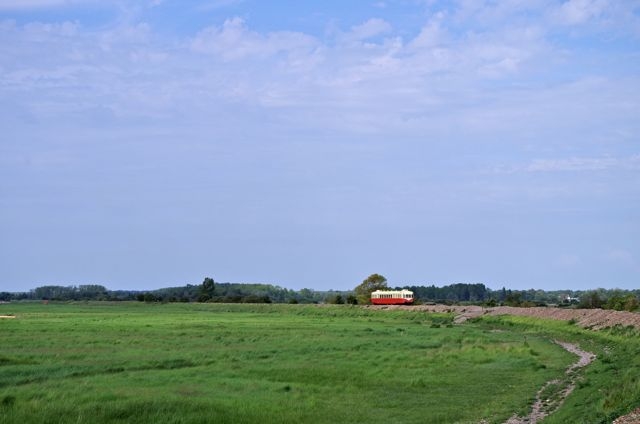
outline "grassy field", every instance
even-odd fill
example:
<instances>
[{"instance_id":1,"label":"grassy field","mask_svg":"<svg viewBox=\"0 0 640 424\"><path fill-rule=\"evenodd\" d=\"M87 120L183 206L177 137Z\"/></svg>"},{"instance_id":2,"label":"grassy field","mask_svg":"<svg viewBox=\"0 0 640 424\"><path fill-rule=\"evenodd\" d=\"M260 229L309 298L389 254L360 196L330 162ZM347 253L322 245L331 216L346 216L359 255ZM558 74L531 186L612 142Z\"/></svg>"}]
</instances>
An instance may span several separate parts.
<instances>
[{"instance_id":1,"label":"grassy field","mask_svg":"<svg viewBox=\"0 0 640 424\"><path fill-rule=\"evenodd\" d=\"M16 314L16 319L0 319L0 423L140 422L145 423L370 423L379 422L418 423L503 423L514 413L525 415L538 390L546 381L560 377L575 358L551 340L579 341L583 348L599 354L599 359L586 370L583 380L561 409L544 422L606 422L640 404L638 333L625 329L593 333L565 323L518 318L485 318L461 325L451 325L452 316L412 311L375 311L349 306L92 303L84 304L0 304L0 314Z\"/></svg>"}]
</instances>

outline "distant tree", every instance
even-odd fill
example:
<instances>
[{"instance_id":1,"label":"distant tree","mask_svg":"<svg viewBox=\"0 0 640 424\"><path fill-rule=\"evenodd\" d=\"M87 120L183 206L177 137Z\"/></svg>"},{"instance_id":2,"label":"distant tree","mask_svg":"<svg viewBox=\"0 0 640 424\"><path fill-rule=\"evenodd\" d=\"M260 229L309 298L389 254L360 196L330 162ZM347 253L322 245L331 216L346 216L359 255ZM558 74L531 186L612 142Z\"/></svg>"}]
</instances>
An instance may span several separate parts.
<instances>
[{"instance_id":1,"label":"distant tree","mask_svg":"<svg viewBox=\"0 0 640 424\"><path fill-rule=\"evenodd\" d=\"M331 304L344 304L344 300L341 294L337 293L339 294L331 294L325 299L326 303Z\"/></svg>"},{"instance_id":2,"label":"distant tree","mask_svg":"<svg viewBox=\"0 0 640 424\"><path fill-rule=\"evenodd\" d=\"M633 295L628 295L625 299L624 310L629 311L635 311L639 309L640 307L640 303L639 298Z\"/></svg>"},{"instance_id":3,"label":"distant tree","mask_svg":"<svg viewBox=\"0 0 640 424\"><path fill-rule=\"evenodd\" d=\"M63 287L63 286L50 285L46 286L37 287L33 292L35 299L44 300L73 300L76 290L74 286Z\"/></svg>"},{"instance_id":4,"label":"distant tree","mask_svg":"<svg viewBox=\"0 0 640 424\"><path fill-rule=\"evenodd\" d=\"M522 294L519 292L512 292L510 289L507 294L504 302L507 306L511 306L516 307L521 306L522 300Z\"/></svg>"},{"instance_id":5,"label":"distant tree","mask_svg":"<svg viewBox=\"0 0 640 424\"><path fill-rule=\"evenodd\" d=\"M323 300L323 294L308 288L302 288L298 293L297 300L301 303L317 303Z\"/></svg>"},{"instance_id":6,"label":"distant tree","mask_svg":"<svg viewBox=\"0 0 640 424\"><path fill-rule=\"evenodd\" d=\"M85 285L79 285L77 288L75 297L79 299L86 300L104 300L108 298L108 291L105 287L101 285L91 284Z\"/></svg>"},{"instance_id":7,"label":"distant tree","mask_svg":"<svg viewBox=\"0 0 640 424\"><path fill-rule=\"evenodd\" d=\"M250 294L250 295L244 297L239 300L243 303L272 303L271 299L267 296L266 295L262 296L254 294Z\"/></svg>"},{"instance_id":8,"label":"distant tree","mask_svg":"<svg viewBox=\"0 0 640 424\"><path fill-rule=\"evenodd\" d=\"M639 308L639 302L637 298L632 294L619 294L617 293L608 299L607 303L603 306L607 309L612 309L620 311L633 311Z\"/></svg>"},{"instance_id":9,"label":"distant tree","mask_svg":"<svg viewBox=\"0 0 640 424\"><path fill-rule=\"evenodd\" d=\"M590 291L581 296L578 308L589 309L601 308L604 306L605 302L598 291Z\"/></svg>"},{"instance_id":10,"label":"distant tree","mask_svg":"<svg viewBox=\"0 0 640 424\"><path fill-rule=\"evenodd\" d=\"M370 302L371 293L376 290L388 289L387 282L386 278L378 273L372 274L368 277L359 285L354 289L355 295L359 304L369 304Z\"/></svg>"},{"instance_id":11,"label":"distant tree","mask_svg":"<svg viewBox=\"0 0 640 424\"><path fill-rule=\"evenodd\" d=\"M198 302L206 302L212 299L214 295L215 289L215 282L212 278L206 277L201 285L199 289Z\"/></svg>"},{"instance_id":12,"label":"distant tree","mask_svg":"<svg viewBox=\"0 0 640 424\"><path fill-rule=\"evenodd\" d=\"M507 294L506 288L503 285L503 287L500 291L498 299L500 302L504 302L506 300Z\"/></svg>"},{"instance_id":13,"label":"distant tree","mask_svg":"<svg viewBox=\"0 0 640 424\"><path fill-rule=\"evenodd\" d=\"M146 302L154 302L158 301L158 298L152 293L148 292L143 294L143 301Z\"/></svg>"},{"instance_id":14,"label":"distant tree","mask_svg":"<svg viewBox=\"0 0 640 424\"><path fill-rule=\"evenodd\" d=\"M358 303L357 297L355 295L351 294L349 294L346 300L347 304L353 305L357 305Z\"/></svg>"}]
</instances>

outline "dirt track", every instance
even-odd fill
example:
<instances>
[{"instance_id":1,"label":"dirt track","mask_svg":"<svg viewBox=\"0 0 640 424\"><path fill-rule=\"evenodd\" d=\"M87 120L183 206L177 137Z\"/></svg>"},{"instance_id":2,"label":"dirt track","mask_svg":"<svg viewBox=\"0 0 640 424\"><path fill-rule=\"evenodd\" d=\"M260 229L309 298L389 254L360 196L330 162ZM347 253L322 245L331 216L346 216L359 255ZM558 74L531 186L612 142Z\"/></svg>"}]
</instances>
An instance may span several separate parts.
<instances>
[{"instance_id":1,"label":"dirt track","mask_svg":"<svg viewBox=\"0 0 640 424\"><path fill-rule=\"evenodd\" d=\"M370 308L383 309L399 309L418 310L434 312L450 312L456 315L454 322L461 323L468 319L484 315L515 315L568 321L573 320L580 326L596 330L617 325L628 326L633 326L640 329L640 313L595 309L569 309L549 307L541 307L523 308L503 306L497 307L465 306L429 305L417 305L413 306L369 306Z\"/></svg>"},{"instance_id":2,"label":"dirt track","mask_svg":"<svg viewBox=\"0 0 640 424\"><path fill-rule=\"evenodd\" d=\"M546 383L538 392L530 414L524 417L520 417L515 415L508 420L505 424L535 424L557 410L562 404L567 397L575 388L577 377L576 371L590 364L596 357L593 353L580 349L578 345L559 341L554 341L566 350L578 356L578 361L566 368L566 373L567 377L566 381L552 380ZM559 397L552 399L546 399L542 397L545 389L550 385L560 386Z\"/></svg>"}]
</instances>

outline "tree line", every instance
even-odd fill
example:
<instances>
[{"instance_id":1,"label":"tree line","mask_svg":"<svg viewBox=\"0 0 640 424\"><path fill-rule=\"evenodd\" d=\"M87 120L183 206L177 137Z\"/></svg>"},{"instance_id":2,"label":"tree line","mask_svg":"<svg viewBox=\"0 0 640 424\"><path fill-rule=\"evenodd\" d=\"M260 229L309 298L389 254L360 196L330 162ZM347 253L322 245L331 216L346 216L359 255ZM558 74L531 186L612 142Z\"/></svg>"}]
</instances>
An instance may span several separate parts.
<instances>
[{"instance_id":1,"label":"tree line","mask_svg":"<svg viewBox=\"0 0 640 424\"><path fill-rule=\"evenodd\" d=\"M265 303L320 303L343 304L368 304L371 291L380 288L389 288L386 278L378 274L372 274L351 291L318 291L306 288L299 290L292 290L269 284L218 283L208 276L199 284L191 284L148 291L122 290L109 290L101 285L95 284L60 286L62 285L45 285L23 293L0 292L0 301L33 300L73 301L93 300L106 301L177 302ZM417 303L476 304L491 306L503 305L525 307L555 305L563 307L597 308L634 311L640 308L640 290L600 289L587 291L565 290L546 291L542 290L512 290L504 287L498 290L493 290L480 283L457 283L443 286L411 284L393 287L395 289L408 289L413 291Z\"/></svg>"},{"instance_id":2,"label":"tree line","mask_svg":"<svg viewBox=\"0 0 640 424\"><path fill-rule=\"evenodd\" d=\"M527 290L513 290L504 288L497 290L491 290L483 284L454 284L441 287L431 286L405 286L413 291L415 297L425 302L444 303L474 303L489 306L497 306L501 305L521 307L546 306L574 307L586 309L597 308L633 311L638 310L640 306L640 290L603 289L591 290L560 290L548 291L531 289Z\"/></svg>"},{"instance_id":3,"label":"tree line","mask_svg":"<svg viewBox=\"0 0 640 424\"><path fill-rule=\"evenodd\" d=\"M472 304L479 304L490 307L502 305L518 307L549 306L587 308L597 308L632 311L640 310L640 290L602 289L587 291L561 290L555 291L531 290L514 290L503 288L499 290L492 290L480 283L473 284L459 283L439 287L433 285L408 285L392 287L396 290L406 289L411 290L417 303ZM392 289L387 284L386 278L379 274L372 274L353 290L359 303L368 303L371 294L374 290L383 289Z\"/></svg>"},{"instance_id":4,"label":"tree line","mask_svg":"<svg viewBox=\"0 0 640 424\"><path fill-rule=\"evenodd\" d=\"M231 303L344 303L343 299L347 299L350 292L342 291L319 291L307 288L299 290L292 290L269 284L255 284L223 283L215 282L211 277L206 277L201 284L187 284L183 286L169 287L146 291L134 290L110 290L102 285L95 284L83 285L46 285L38 287L27 292L0 292L0 301L15 301L26 300L37 301L85 301L89 300L106 301L176 302L208 302Z\"/></svg>"}]
</instances>

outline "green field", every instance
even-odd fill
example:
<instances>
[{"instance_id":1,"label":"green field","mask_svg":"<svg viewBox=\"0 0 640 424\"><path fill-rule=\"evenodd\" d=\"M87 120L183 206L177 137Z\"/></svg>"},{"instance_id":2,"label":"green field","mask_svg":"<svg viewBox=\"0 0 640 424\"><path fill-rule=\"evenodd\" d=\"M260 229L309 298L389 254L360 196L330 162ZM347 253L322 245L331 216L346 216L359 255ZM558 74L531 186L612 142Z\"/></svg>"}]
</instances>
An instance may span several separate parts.
<instances>
[{"instance_id":1,"label":"green field","mask_svg":"<svg viewBox=\"0 0 640 424\"><path fill-rule=\"evenodd\" d=\"M512 317L484 318L461 325L451 325L452 316L413 311L376 311L350 306L103 303L67 304L0 304L0 314L15 314L17 319L0 319L0 423L142 422L147 423L464 423L502 423L515 413L526 414L538 390L546 381L563 376L565 368L577 359L552 341L558 339L576 342L599 357L586 369L576 389L559 411L543 422L604 423L640 405L640 344L637 331L628 329L593 332L565 323Z\"/></svg>"}]
</instances>

